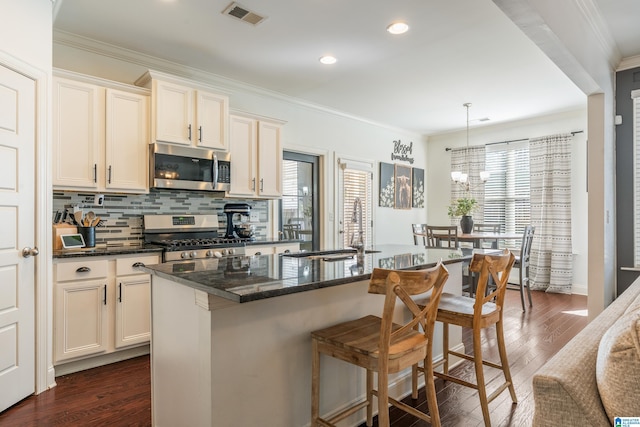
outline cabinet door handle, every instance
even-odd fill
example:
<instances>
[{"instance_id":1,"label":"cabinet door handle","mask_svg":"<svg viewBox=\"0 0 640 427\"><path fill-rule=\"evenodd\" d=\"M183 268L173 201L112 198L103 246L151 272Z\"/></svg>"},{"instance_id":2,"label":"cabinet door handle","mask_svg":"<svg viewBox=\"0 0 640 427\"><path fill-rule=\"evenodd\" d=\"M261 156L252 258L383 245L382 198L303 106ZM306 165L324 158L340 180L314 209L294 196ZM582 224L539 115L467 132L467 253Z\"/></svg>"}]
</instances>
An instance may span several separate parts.
<instances>
[{"instance_id":1,"label":"cabinet door handle","mask_svg":"<svg viewBox=\"0 0 640 427\"><path fill-rule=\"evenodd\" d=\"M287 254L292 252L288 249L287 248L284 252L284 253L288 253Z\"/></svg>"},{"instance_id":2,"label":"cabinet door handle","mask_svg":"<svg viewBox=\"0 0 640 427\"><path fill-rule=\"evenodd\" d=\"M264 189L264 179L260 179L260 191L262 192Z\"/></svg>"},{"instance_id":3,"label":"cabinet door handle","mask_svg":"<svg viewBox=\"0 0 640 427\"><path fill-rule=\"evenodd\" d=\"M118 301L121 302L122 302L122 283L119 283L118 288Z\"/></svg>"},{"instance_id":4,"label":"cabinet door handle","mask_svg":"<svg viewBox=\"0 0 640 427\"><path fill-rule=\"evenodd\" d=\"M199 129L199 134L198 141L201 142L202 142L202 126L199 126L198 131Z\"/></svg>"},{"instance_id":5,"label":"cabinet door handle","mask_svg":"<svg viewBox=\"0 0 640 427\"><path fill-rule=\"evenodd\" d=\"M256 178L253 178L252 181L252 191L255 191L256 187Z\"/></svg>"},{"instance_id":6,"label":"cabinet door handle","mask_svg":"<svg viewBox=\"0 0 640 427\"><path fill-rule=\"evenodd\" d=\"M89 272L92 270L88 267L84 266L85 267L80 267L76 269L76 272L80 273Z\"/></svg>"},{"instance_id":7,"label":"cabinet door handle","mask_svg":"<svg viewBox=\"0 0 640 427\"><path fill-rule=\"evenodd\" d=\"M112 171L112 167L113 166L109 165L108 170L108 181L109 185L111 183Z\"/></svg>"},{"instance_id":8,"label":"cabinet door handle","mask_svg":"<svg viewBox=\"0 0 640 427\"><path fill-rule=\"evenodd\" d=\"M255 255L259 255L257 256L262 255L262 252L259 251L254 254Z\"/></svg>"},{"instance_id":9,"label":"cabinet door handle","mask_svg":"<svg viewBox=\"0 0 640 427\"><path fill-rule=\"evenodd\" d=\"M132 264L132 267L135 268L141 267L145 267L145 264L142 262L134 262L136 263Z\"/></svg>"},{"instance_id":10,"label":"cabinet door handle","mask_svg":"<svg viewBox=\"0 0 640 427\"><path fill-rule=\"evenodd\" d=\"M98 164L94 163L93 172L94 180L93 178L95 184L96 182L97 184L97 165Z\"/></svg>"},{"instance_id":11,"label":"cabinet door handle","mask_svg":"<svg viewBox=\"0 0 640 427\"><path fill-rule=\"evenodd\" d=\"M104 305L107 305L107 287L106 283L103 287L103 299Z\"/></svg>"},{"instance_id":12,"label":"cabinet door handle","mask_svg":"<svg viewBox=\"0 0 640 427\"><path fill-rule=\"evenodd\" d=\"M191 142L191 124L189 124L188 127L188 138Z\"/></svg>"}]
</instances>

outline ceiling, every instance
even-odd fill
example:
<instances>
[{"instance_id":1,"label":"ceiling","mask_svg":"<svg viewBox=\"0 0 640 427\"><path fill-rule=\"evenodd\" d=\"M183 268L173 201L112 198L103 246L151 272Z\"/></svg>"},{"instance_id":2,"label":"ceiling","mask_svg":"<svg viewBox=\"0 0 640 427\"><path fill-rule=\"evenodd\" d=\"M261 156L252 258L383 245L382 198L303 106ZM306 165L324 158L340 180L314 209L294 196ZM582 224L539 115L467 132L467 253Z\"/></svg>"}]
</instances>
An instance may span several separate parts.
<instances>
[{"instance_id":1,"label":"ceiling","mask_svg":"<svg viewBox=\"0 0 640 427\"><path fill-rule=\"evenodd\" d=\"M267 18L256 26L222 14L231 0L57 0L54 29L96 40L188 66L362 118L425 135L437 134L464 128L466 124L465 102L471 102L471 125L480 124L479 118L489 118L484 124L494 124L585 107L586 97L501 11L491 0L399 0L395 1L339 0L240 0L240 6ZM635 0L595 0L623 57L640 55L640 27L632 18L640 15L640 3ZM389 23L403 19L411 28L406 34L394 37L384 30ZM324 54L334 55L339 61L331 66L321 65L317 59Z\"/></svg>"}]
</instances>

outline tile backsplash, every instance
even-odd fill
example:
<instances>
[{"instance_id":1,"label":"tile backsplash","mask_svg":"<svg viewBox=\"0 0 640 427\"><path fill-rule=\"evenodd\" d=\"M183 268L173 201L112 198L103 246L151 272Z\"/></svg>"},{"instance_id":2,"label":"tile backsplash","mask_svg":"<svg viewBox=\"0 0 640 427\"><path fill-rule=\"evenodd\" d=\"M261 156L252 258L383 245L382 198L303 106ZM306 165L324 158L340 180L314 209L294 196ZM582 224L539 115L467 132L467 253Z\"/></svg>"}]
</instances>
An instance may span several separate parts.
<instances>
[{"instance_id":1,"label":"tile backsplash","mask_svg":"<svg viewBox=\"0 0 640 427\"><path fill-rule=\"evenodd\" d=\"M252 213L258 213L259 221L253 223L256 228L256 239L267 239L267 227L269 220L268 201L226 199L212 198L210 193L191 191L163 190L152 189L149 194L105 194L103 206L93 206L95 193L53 191L53 212L77 205L85 212L92 211L104 221L104 227L96 227L96 243L135 243L143 239L143 214L210 214L217 213L219 224L219 234L224 235L226 228L226 216L223 212L224 205L228 203L248 203L252 208Z\"/></svg>"}]
</instances>

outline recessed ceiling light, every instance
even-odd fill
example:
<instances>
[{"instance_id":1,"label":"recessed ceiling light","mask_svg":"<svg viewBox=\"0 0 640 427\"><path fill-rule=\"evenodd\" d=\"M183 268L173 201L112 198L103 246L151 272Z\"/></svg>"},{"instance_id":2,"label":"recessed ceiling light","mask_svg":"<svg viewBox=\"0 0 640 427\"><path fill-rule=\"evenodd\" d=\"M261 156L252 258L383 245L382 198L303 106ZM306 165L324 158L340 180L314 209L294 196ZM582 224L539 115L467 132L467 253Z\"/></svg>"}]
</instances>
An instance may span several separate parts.
<instances>
[{"instance_id":1,"label":"recessed ceiling light","mask_svg":"<svg viewBox=\"0 0 640 427\"><path fill-rule=\"evenodd\" d=\"M338 60L334 57L329 55L326 55L321 57L320 56L319 61L323 64L328 65L335 64L337 61Z\"/></svg>"},{"instance_id":2,"label":"recessed ceiling light","mask_svg":"<svg viewBox=\"0 0 640 427\"><path fill-rule=\"evenodd\" d=\"M387 27L387 31L390 33L395 35L402 34L408 31L409 27L407 23L401 22L394 22Z\"/></svg>"}]
</instances>

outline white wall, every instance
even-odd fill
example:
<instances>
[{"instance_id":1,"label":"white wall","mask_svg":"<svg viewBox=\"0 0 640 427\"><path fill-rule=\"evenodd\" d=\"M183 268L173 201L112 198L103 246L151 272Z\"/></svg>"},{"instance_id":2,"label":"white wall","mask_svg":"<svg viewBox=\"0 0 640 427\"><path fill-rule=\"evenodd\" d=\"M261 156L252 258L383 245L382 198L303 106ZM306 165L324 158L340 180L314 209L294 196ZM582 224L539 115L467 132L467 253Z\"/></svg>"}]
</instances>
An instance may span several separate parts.
<instances>
[{"instance_id":1,"label":"white wall","mask_svg":"<svg viewBox=\"0 0 640 427\"><path fill-rule=\"evenodd\" d=\"M425 168L426 160L426 146L419 135L311 106L277 94L224 79L182 66L139 55L116 58L127 53L118 52L115 47L98 45L81 49L67 45L61 41L54 44L54 63L55 67L131 84L150 68L209 83L229 95L231 110L245 111L286 121L283 134L285 148L307 151L325 156L323 175L325 191L322 223L325 227L323 240L324 248L334 248L336 244L338 212L334 212L336 159L341 156L374 161L376 166L374 189L374 244L399 243L413 244L411 223L426 222L426 208L406 210L398 210L377 207L378 171L378 162L395 163L391 158L394 140L400 139L404 143L413 142L414 167Z\"/></svg>"},{"instance_id":2,"label":"white wall","mask_svg":"<svg viewBox=\"0 0 640 427\"><path fill-rule=\"evenodd\" d=\"M470 127L469 145L476 145L544 136L559 133L564 133L583 130L573 137L572 165L572 237L574 260L573 292L587 295L588 245L588 200L586 184L587 178L586 172L587 154L587 113L585 104L585 109L499 125L476 127ZM427 207L428 222L448 224L450 220L447 214L447 207L450 203L450 152L446 152L445 148L463 147L466 143L466 131L430 136L427 151L428 158L426 175ZM447 159L443 161L443 154Z\"/></svg>"}]
</instances>

